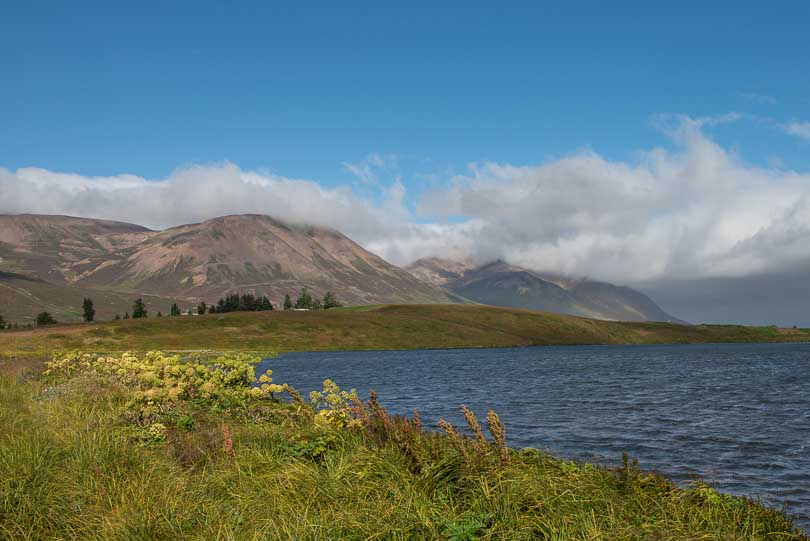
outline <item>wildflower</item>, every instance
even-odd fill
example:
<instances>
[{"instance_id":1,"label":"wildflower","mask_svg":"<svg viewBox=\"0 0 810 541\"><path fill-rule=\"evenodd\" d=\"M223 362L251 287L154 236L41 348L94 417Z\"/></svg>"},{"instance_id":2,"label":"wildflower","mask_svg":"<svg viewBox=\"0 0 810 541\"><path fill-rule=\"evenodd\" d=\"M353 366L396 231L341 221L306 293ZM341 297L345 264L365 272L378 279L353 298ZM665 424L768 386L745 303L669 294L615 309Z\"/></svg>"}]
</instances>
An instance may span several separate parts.
<instances>
[{"instance_id":1,"label":"wildflower","mask_svg":"<svg viewBox=\"0 0 810 541\"><path fill-rule=\"evenodd\" d=\"M149 426L148 430L148 434L151 439L156 440L161 440L165 439L166 435L166 426L160 423L154 423Z\"/></svg>"},{"instance_id":2,"label":"wildflower","mask_svg":"<svg viewBox=\"0 0 810 541\"><path fill-rule=\"evenodd\" d=\"M505 465L509 463L509 452L506 445L505 428L498 415L493 410L489 410L486 418L488 427L493 439L501 454L501 462Z\"/></svg>"},{"instance_id":3,"label":"wildflower","mask_svg":"<svg viewBox=\"0 0 810 541\"><path fill-rule=\"evenodd\" d=\"M476 437L476 446L481 453L486 449L487 445L486 439L474 413L462 404L461 409L466 422L471 431L473 432Z\"/></svg>"}]
</instances>

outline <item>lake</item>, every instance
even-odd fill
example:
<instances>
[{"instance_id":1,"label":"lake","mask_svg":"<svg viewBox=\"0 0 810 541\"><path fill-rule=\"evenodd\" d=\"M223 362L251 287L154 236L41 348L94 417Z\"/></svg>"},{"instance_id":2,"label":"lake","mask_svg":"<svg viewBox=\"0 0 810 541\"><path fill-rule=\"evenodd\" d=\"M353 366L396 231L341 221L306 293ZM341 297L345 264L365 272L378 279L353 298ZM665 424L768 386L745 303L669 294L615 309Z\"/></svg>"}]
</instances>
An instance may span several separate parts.
<instances>
[{"instance_id":1,"label":"lake","mask_svg":"<svg viewBox=\"0 0 810 541\"><path fill-rule=\"evenodd\" d=\"M259 369L273 368L275 383L290 383L305 396L313 389L320 389L323 378L330 378L343 388L356 388L362 399L375 389L388 412L409 414L416 408L427 426L434 427L440 418L464 426L458 407L463 402L482 419L489 407L498 412L507 427L507 439L510 446L548 449L557 456L619 466L623 450L638 459L641 468L661 472L681 484L700 477L724 492L755 497L772 506L786 509L806 531L810 531L810 344L716 344L662 346L575 346L493 349L289 353L262 362Z\"/></svg>"}]
</instances>

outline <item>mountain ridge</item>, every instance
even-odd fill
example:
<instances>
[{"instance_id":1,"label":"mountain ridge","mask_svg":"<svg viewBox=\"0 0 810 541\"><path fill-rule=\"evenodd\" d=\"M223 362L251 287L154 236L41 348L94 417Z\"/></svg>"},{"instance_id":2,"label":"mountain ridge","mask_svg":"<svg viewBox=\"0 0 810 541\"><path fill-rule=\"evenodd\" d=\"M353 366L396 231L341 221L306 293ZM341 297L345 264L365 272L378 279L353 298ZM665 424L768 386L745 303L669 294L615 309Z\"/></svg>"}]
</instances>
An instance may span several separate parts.
<instances>
[{"instance_id":1,"label":"mountain ridge","mask_svg":"<svg viewBox=\"0 0 810 541\"><path fill-rule=\"evenodd\" d=\"M418 280L406 271L388 263L334 229L287 223L269 216L254 214L224 216L160 230L152 230L135 224L75 217L26 214L22 215L0 215L0 270L42 280L57 285L212 302L232 292L249 292L265 295L279 305L287 294L294 296L305 286L317 296L331 290L344 304L420 303L455 302L461 300L456 295Z\"/></svg>"},{"instance_id":2,"label":"mountain ridge","mask_svg":"<svg viewBox=\"0 0 810 541\"><path fill-rule=\"evenodd\" d=\"M473 301L490 305L548 311L605 320L683 322L660 308L652 299L640 292L631 288L585 278L576 278L553 273L538 272L513 265L501 260L496 260L480 265L467 261L457 261L433 257L420 259L405 267L409 272L438 287L442 287Z\"/></svg>"}]
</instances>

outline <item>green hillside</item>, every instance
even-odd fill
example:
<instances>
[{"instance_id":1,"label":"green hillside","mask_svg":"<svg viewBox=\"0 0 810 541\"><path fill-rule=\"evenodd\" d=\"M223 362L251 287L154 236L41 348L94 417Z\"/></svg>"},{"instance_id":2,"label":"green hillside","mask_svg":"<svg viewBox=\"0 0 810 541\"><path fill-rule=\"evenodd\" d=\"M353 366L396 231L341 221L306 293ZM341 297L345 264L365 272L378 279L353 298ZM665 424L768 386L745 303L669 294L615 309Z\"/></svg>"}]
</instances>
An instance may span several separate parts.
<instances>
[{"instance_id":1,"label":"green hillside","mask_svg":"<svg viewBox=\"0 0 810 541\"><path fill-rule=\"evenodd\" d=\"M365 308L306 312L275 312L215 314L200 316L169 317L90 324L67 325L28 330L0 332L0 351L24 353L50 352L61 349L77 349L99 351L147 350L213 350L292 351L492 347L580 344L629 344L810 341L810 329L790 329L725 325L683 325L664 323L637 323L601 321L551 313L473 305L385 305Z\"/></svg>"}]
</instances>

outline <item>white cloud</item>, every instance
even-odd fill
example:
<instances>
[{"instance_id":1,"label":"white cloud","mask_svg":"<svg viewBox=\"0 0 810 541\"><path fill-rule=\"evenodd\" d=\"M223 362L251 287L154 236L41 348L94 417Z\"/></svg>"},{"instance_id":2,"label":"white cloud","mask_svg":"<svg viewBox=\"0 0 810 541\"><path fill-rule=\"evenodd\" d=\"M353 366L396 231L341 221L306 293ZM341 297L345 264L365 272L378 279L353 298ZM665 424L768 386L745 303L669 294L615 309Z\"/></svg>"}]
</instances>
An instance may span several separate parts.
<instances>
[{"instance_id":1,"label":"white cloud","mask_svg":"<svg viewBox=\"0 0 810 541\"><path fill-rule=\"evenodd\" d=\"M801 122L795 121L789 123L780 125L781 129L787 133L801 138L805 140L810 141L810 122Z\"/></svg>"},{"instance_id":2,"label":"white cloud","mask_svg":"<svg viewBox=\"0 0 810 541\"><path fill-rule=\"evenodd\" d=\"M810 173L751 166L704 134L707 127L736 119L737 115L698 119L668 115L655 119L675 141L675 151L658 148L645 151L634 161L611 161L589 150L537 165L518 165L487 162L469 165L467 172L436 185L416 201L409 201L407 186L396 175L372 197L364 197L348 186L327 188L315 181L285 178L269 172L243 170L230 163L178 169L167 178L152 180L135 176L87 177L31 168L0 171L0 212L55 213L122 220L159 228L235 213L266 213L291 222L305 222L337 228L381 256L401 265L422 256L471 257L482 261L499 257L533 268L588 276L625 283L673 278L736 277L797 269L810 260ZM372 171L392 172L391 158L372 154L363 161ZM408 210L415 203L416 215Z\"/></svg>"},{"instance_id":3,"label":"white cloud","mask_svg":"<svg viewBox=\"0 0 810 541\"><path fill-rule=\"evenodd\" d=\"M0 169L0 212L13 213L27 212L77 215L127 221L158 228L198 221L226 214L265 213L293 222L308 222L355 232L378 227L384 216L382 212L354 195L348 186L329 189L314 181L291 179L264 172L244 171L231 163L218 165L196 166L176 170L166 179L152 180L130 175L111 177L86 177L31 168L19 169L15 172Z\"/></svg>"},{"instance_id":4,"label":"white cloud","mask_svg":"<svg viewBox=\"0 0 810 541\"><path fill-rule=\"evenodd\" d=\"M489 256L495 255L529 267L598 277L625 282L677 277L741 276L777 270L810 261L810 243L805 248L799 239L810 238L810 175L777 169L763 169L749 165L708 138L700 128L736 118L729 116L708 119L680 118L666 129L679 146L676 152L659 149L648 151L635 163L609 161L592 152L581 152L543 165L519 167L494 163L472 164L467 174L454 178L450 187L436 190L421 201L421 213L433 216L473 216L484 222L476 243Z\"/></svg>"}]
</instances>

